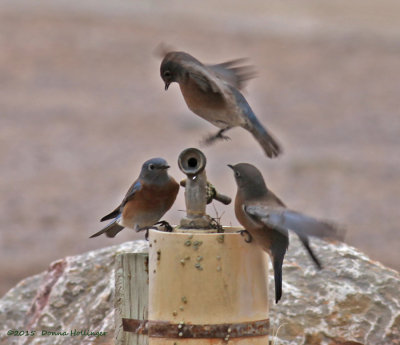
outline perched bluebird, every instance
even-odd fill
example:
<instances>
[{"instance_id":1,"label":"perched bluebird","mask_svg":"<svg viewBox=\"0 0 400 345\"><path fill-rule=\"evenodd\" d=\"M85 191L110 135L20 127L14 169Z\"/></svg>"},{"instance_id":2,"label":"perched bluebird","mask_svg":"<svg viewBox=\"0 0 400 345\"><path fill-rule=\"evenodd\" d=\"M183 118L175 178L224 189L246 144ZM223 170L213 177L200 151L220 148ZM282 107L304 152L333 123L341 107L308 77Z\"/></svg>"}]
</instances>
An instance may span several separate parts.
<instances>
[{"instance_id":1,"label":"perched bluebird","mask_svg":"<svg viewBox=\"0 0 400 345\"><path fill-rule=\"evenodd\" d=\"M190 55L184 52L168 52L161 63L160 71L161 77L165 83L165 91L172 82L177 82L187 105L194 113L218 127L221 131L206 140L210 143L217 139L230 139L222 134L235 126L240 126L249 131L259 143L267 156L271 158L278 156L281 152L280 146L259 121L244 97L238 89L241 89L245 81L254 75L246 66L234 67L243 60L236 60L214 65L205 65Z\"/></svg>"},{"instance_id":2,"label":"perched bluebird","mask_svg":"<svg viewBox=\"0 0 400 345\"><path fill-rule=\"evenodd\" d=\"M288 248L289 242L288 230L291 230L297 234L305 248L318 268L322 268L321 264L311 248L309 242L309 236L313 236L322 238L342 240L343 235L336 226L327 222L315 219L297 212L287 209L283 202L268 189L260 172L257 168L252 165L245 163L241 163L233 166L227 165L233 169L238 189L235 201L235 213L238 220L245 229L258 245L271 256L274 271L275 289L275 300L277 304L280 299L282 294L282 268L284 256Z\"/></svg>"},{"instance_id":3,"label":"perched bluebird","mask_svg":"<svg viewBox=\"0 0 400 345\"><path fill-rule=\"evenodd\" d=\"M107 226L89 238L96 237L104 233L109 237L114 237L125 227L133 229L137 231L146 230L156 224L168 224L166 221L158 222L163 215L171 208L177 196L179 188L179 184L166 172L169 166L165 160L161 158L154 158L145 162L142 166L140 174L138 178L129 189L120 205L109 214L103 217L101 221L113 219Z\"/></svg>"}]
</instances>

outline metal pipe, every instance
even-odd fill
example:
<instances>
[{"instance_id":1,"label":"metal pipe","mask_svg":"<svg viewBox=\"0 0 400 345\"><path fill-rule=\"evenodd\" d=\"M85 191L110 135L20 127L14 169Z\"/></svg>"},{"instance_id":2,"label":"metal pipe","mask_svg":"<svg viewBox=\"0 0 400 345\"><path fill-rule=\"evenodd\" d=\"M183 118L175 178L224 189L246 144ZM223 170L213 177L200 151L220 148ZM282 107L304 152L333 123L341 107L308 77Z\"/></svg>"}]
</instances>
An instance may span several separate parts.
<instances>
[{"instance_id":1,"label":"metal pipe","mask_svg":"<svg viewBox=\"0 0 400 345\"><path fill-rule=\"evenodd\" d=\"M180 225L182 228L199 229L208 229L212 228L211 224L212 218L206 214L207 196L207 178L205 170L206 162L206 157L201 151L195 148L188 148L181 152L178 159L178 164L181 171L187 175L185 192L186 216L181 219Z\"/></svg>"}]
</instances>

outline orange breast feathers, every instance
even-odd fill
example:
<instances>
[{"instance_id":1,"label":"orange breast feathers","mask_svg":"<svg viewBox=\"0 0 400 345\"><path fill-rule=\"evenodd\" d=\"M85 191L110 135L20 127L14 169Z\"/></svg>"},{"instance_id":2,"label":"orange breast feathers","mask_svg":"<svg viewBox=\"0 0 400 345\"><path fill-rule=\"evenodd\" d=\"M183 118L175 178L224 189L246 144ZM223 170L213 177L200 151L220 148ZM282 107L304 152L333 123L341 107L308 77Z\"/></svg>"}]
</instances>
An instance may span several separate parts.
<instances>
[{"instance_id":1,"label":"orange breast feathers","mask_svg":"<svg viewBox=\"0 0 400 345\"><path fill-rule=\"evenodd\" d=\"M242 199L239 192L238 192L235 199L235 213L236 217L241 225L257 240L257 244L261 245L268 253L271 245L271 234L274 230L270 229L261 223L259 224L251 219L249 215L247 215L243 208Z\"/></svg>"},{"instance_id":2,"label":"orange breast feathers","mask_svg":"<svg viewBox=\"0 0 400 345\"><path fill-rule=\"evenodd\" d=\"M197 113L204 109L217 109L225 107L225 101L223 97L220 93L214 93L211 89L207 91L203 91L199 86L192 78L188 77L186 81L179 83L181 91L187 105L193 112Z\"/></svg>"},{"instance_id":3,"label":"orange breast feathers","mask_svg":"<svg viewBox=\"0 0 400 345\"><path fill-rule=\"evenodd\" d=\"M179 185L172 177L171 180L166 186L159 186L142 184L142 188L125 206L122 214L123 218L128 219L136 218L139 215L149 214L149 218L152 218L151 214L155 216L154 222L157 222L172 206L178 193Z\"/></svg>"}]
</instances>

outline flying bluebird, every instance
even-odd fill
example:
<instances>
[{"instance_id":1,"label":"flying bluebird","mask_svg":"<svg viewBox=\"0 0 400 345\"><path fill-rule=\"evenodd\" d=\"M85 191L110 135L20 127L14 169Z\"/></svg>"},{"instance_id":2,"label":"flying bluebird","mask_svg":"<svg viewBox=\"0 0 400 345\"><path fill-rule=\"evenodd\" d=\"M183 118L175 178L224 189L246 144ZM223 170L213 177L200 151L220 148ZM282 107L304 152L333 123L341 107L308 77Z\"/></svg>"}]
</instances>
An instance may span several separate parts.
<instances>
[{"instance_id":1,"label":"flying bluebird","mask_svg":"<svg viewBox=\"0 0 400 345\"><path fill-rule=\"evenodd\" d=\"M117 208L107 215L102 218L101 221L113 219L107 226L89 238L96 237L104 233L109 237L114 237L125 227L133 229L137 231L147 230L154 225L159 224L168 225L170 227L168 223L163 221L158 222L163 215L171 208L177 196L179 188L179 184L166 172L169 166L165 160L161 158L154 158L145 162L142 166L140 174L138 178L129 189L121 203Z\"/></svg>"},{"instance_id":2,"label":"flying bluebird","mask_svg":"<svg viewBox=\"0 0 400 345\"><path fill-rule=\"evenodd\" d=\"M283 202L268 189L260 172L257 168L252 165L245 163L241 163L233 166L227 165L233 169L238 189L235 201L235 213L238 220L245 229L258 245L271 256L274 271L275 289L275 300L277 304L280 299L282 294L282 268L284 256L288 248L289 242L288 230L292 230L300 239L305 248L318 268L322 268L321 264L311 248L309 242L309 236L313 236L322 238L339 240L343 240L343 233L334 225L330 223L312 218L303 214L287 209Z\"/></svg>"},{"instance_id":3,"label":"flying bluebird","mask_svg":"<svg viewBox=\"0 0 400 345\"><path fill-rule=\"evenodd\" d=\"M222 134L233 127L240 126L249 131L259 143L268 157L272 158L278 156L281 152L280 146L259 121L244 97L239 90L243 87L245 81L254 76L248 66L236 67L242 60L235 60L215 65L205 65L187 53L174 51L166 54L161 64L160 71L161 77L165 83L165 91L172 82L177 82L187 105L194 113L221 129L217 133L206 140L210 143L217 139L230 139Z\"/></svg>"}]
</instances>

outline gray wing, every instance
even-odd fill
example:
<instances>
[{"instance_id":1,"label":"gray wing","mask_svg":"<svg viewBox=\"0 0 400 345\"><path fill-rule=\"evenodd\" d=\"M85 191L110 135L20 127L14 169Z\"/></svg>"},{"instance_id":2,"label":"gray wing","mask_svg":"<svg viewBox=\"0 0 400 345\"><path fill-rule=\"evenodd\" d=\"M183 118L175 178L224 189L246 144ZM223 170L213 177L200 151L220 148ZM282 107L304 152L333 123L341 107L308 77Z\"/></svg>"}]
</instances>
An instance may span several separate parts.
<instances>
[{"instance_id":1,"label":"gray wing","mask_svg":"<svg viewBox=\"0 0 400 345\"><path fill-rule=\"evenodd\" d=\"M309 236L317 237L326 239L343 240L344 232L334 224L323 220L318 220L300 213L281 207L270 207L263 205L251 205L245 207L245 212L252 218L264 224L269 227L281 232L284 233L288 230L295 232L302 240Z\"/></svg>"},{"instance_id":2,"label":"gray wing","mask_svg":"<svg viewBox=\"0 0 400 345\"><path fill-rule=\"evenodd\" d=\"M221 94L223 97L223 85L220 83L223 83L215 74L202 64L191 61L185 61L181 63L184 68L187 72L189 76L199 87L202 91L207 92L211 92Z\"/></svg>"},{"instance_id":3,"label":"gray wing","mask_svg":"<svg viewBox=\"0 0 400 345\"><path fill-rule=\"evenodd\" d=\"M245 86L247 81L257 76L254 67L249 65L245 65L239 66L247 60L243 58L229 61L223 63L212 65L206 65L210 70L214 72L217 76L225 81L232 86L239 89L243 89Z\"/></svg>"},{"instance_id":4,"label":"gray wing","mask_svg":"<svg viewBox=\"0 0 400 345\"><path fill-rule=\"evenodd\" d=\"M124 198L121 204L121 208L122 207L129 201L132 200L132 199L138 191L140 191L142 186L139 180L136 180L129 189Z\"/></svg>"},{"instance_id":5,"label":"gray wing","mask_svg":"<svg viewBox=\"0 0 400 345\"><path fill-rule=\"evenodd\" d=\"M137 192L141 189L141 185L139 181L137 179L132 185L126 194L123 200L120 205L115 208L112 212L103 217L100 221L102 222L106 220L113 219L117 217L121 214L122 210L122 209L127 202L132 199Z\"/></svg>"},{"instance_id":6,"label":"gray wing","mask_svg":"<svg viewBox=\"0 0 400 345\"><path fill-rule=\"evenodd\" d=\"M321 221L297 212L289 210L283 207L270 207L263 205L252 205L244 208L245 212L256 221L261 223L287 236L287 231L291 230L296 233L310 256L318 268L321 269L322 265L320 261L312 249L309 242L309 236L319 237L320 238L341 240L343 239L343 235L336 226L325 221Z\"/></svg>"}]
</instances>

